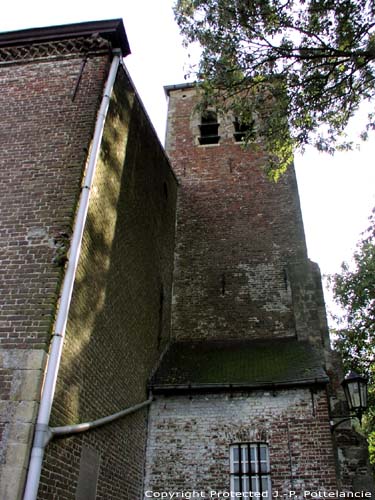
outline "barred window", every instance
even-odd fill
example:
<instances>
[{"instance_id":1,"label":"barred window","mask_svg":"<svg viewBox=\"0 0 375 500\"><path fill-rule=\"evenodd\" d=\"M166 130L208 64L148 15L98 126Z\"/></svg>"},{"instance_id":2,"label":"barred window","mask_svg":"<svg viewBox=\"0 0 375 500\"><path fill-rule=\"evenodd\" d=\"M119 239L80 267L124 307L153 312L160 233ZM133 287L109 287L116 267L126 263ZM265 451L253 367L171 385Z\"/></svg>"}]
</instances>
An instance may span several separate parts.
<instances>
[{"instance_id":1,"label":"barred window","mask_svg":"<svg viewBox=\"0 0 375 500\"><path fill-rule=\"evenodd\" d=\"M259 443L241 443L239 444L234 444L230 446L230 487L232 492L245 494L254 493L259 493L264 498L271 498L270 462L269 459L269 449L267 444Z\"/></svg>"}]
</instances>

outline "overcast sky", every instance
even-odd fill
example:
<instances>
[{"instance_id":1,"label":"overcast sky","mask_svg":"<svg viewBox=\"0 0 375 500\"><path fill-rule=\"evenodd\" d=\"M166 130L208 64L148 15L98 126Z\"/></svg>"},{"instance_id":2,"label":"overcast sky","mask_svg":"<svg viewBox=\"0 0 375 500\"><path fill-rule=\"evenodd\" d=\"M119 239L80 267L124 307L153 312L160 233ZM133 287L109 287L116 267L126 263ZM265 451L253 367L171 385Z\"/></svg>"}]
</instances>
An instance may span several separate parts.
<instances>
[{"instance_id":1,"label":"overcast sky","mask_svg":"<svg viewBox=\"0 0 375 500\"><path fill-rule=\"evenodd\" d=\"M0 22L0 31L7 31L35 27L114 18L123 18L132 53L125 61L137 89L160 138L164 141L166 113L166 102L163 90L163 85L183 82L186 71L190 61L187 50L183 48L176 24L173 19L172 6L175 0L149 0L79 1L67 0L60 2L42 0L9 2L3 7ZM342 153L333 157L308 149L303 156L297 154L295 161L308 249L310 258L319 264L323 274L339 271L341 261L350 259L361 232L367 227L367 220L375 201L375 139L362 145L360 152Z\"/></svg>"}]
</instances>

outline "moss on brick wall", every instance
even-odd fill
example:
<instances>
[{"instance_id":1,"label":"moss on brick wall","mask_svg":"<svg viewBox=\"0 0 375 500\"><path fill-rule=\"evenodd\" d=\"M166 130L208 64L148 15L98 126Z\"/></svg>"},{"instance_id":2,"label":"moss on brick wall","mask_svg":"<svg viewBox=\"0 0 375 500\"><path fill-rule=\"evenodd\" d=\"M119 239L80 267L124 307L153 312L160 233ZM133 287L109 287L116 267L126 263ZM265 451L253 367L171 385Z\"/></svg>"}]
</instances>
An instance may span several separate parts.
<instances>
[{"instance_id":1,"label":"moss on brick wall","mask_svg":"<svg viewBox=\"0 0 375 500\"><path fill-rule=\"evenodd\" d=\"M26 64L4 66L0 68L1 91L0 103L4 119L0 121L1 153L0 204L1 222L0 243L2 247L0 281L3 305L1 321L0 341L2 348L48 348L50 330L54 315L62 268L56 258L69 236L86 156L107 66L108 56L92 57L87 62L76 99L72 102L72 96L82 63L82 56L59 60L33 61Z\"/></svg>"},{"instance_id":2,"label":"moss on brick wall","mask_svg":"<svg viewBox=\"0 0 375 500\"><path fill-rule=\"evenodd\" d=\"M173 264L175 214L177 183L164 153L124 71L120 66L105 126L99 161L92 191L79 264L73 295L52 417L52 425L61 425L90 420L113 413L147 399L146 382L169 338L170 301ZM53 442L47 450L40 491L40 498L47 498L51 494L64 494L64 498L75 498L82 445L99 453L98 497L109 499L138 499L142 489L147 409L108 426L81 436Z\"/></svg>"},{"instance_id":3,"label":"moss on brick wall","mask_svg":"<svg viewBox=\"0 0 375 500\"><path fill-rule=\"evenodd\" d=\"M0 282L1 296L0 337L1 350L0 363L0 460L1 464L0 483L0 497L10 499L21 497L39 399L44 367L64 267L55 259L69 242L71 226L80 189L80 183L108 65L108 54L93 54L88 58L74 101L72 97L81 69L83 55L72 50L58 59L44 51L44 60L34 58L30 52L27 63L16 60L1 65L0 72L2 118L0 122L0 227Z\"/></svg>"}]
</instances>

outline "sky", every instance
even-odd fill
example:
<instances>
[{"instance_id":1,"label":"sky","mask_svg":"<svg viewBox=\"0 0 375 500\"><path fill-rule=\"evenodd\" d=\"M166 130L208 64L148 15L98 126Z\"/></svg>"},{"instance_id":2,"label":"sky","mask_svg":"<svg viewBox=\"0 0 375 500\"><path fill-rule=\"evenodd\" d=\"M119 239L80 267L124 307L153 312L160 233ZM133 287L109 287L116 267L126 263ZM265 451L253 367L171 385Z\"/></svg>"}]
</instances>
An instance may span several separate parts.
<instances>
[{"instance_id":1,"label":"sky","mask_svg":"<svg viewBox=\"0 0 375 500\"><path fill-rule=\"evenodd\" d=\"M0 25L1 32L28 28L97 20L123 18L132 54L125 58L125 63L146 109L162 143L164 142L167 104L163 89L164 85L183 83L189 64L195 57L189 57L189 51L182 46L182 40L173 17L172 7L174 0L120 0L107 1L65 0L59 3L48 0L23 0L16 2L8 2L2 10ZM339 272L342 261L350 261L361 232L368 226L368 218L375 203L375 136L370 141L361 144L360 151L337 154L333 157L308 148L303 155L296 154L295 163L307 244L310 259L318 263L323 274ZM329 309L333 309L330 297L326 294ZM353 124L352 131L358 130L358 124Z\"/></svg>"}]
</instances>

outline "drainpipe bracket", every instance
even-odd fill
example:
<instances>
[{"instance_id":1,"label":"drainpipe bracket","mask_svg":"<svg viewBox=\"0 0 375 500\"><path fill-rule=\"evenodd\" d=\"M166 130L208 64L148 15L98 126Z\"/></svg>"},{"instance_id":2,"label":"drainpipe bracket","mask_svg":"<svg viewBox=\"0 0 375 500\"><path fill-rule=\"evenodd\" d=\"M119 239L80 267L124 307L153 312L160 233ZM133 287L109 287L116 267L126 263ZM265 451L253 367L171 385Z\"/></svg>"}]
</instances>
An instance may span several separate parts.
<instances>
[{"instance_id":1,"label":"drainpipe bracket","mask_svg":"<svg viewBox=\"0 0 375 500\"><path fill-rule=\"evenodd\" d=\"M46 447L53 437L53 433L50 427L46 424L36 424L35 429L34 445L35 447L44 449Z\"/></svg>"}]
</instances>

